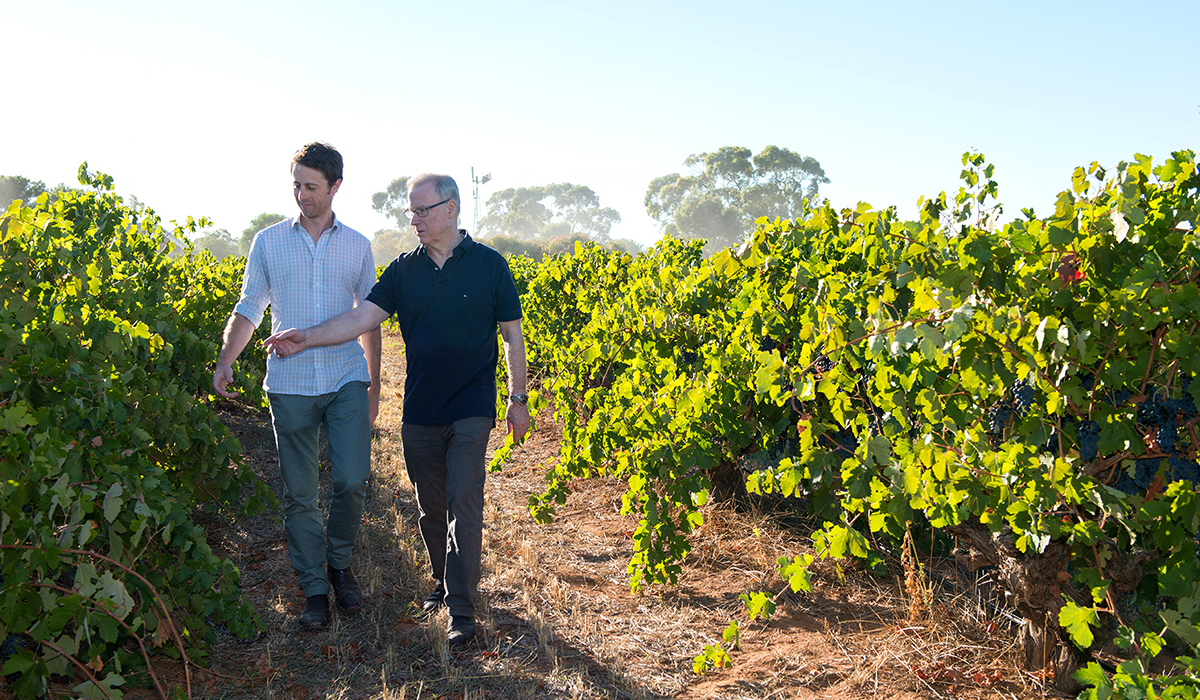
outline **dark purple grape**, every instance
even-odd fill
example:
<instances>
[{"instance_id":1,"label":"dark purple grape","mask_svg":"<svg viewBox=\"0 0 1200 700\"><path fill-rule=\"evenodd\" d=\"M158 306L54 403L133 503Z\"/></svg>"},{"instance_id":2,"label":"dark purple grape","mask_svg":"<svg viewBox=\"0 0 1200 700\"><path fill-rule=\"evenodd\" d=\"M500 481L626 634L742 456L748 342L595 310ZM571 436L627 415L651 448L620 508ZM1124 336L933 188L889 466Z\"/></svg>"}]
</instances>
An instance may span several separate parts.
<instances>
[{"instance_id":1,"label":"dark purple grape","mask_svg":"<svg viewBox=\"0 0 1200 700\"><path fill-rule=\"evenodd\" d=\"M1006 400L1002 400L988 408L986 414L988 421L988 434L994 437L1000 437L1008 421L1009 417L1012 413L1012 405L1010 401Z\"/></svg>"},{"instance_id":2,"label":"dark purple grape","mask_svg":"<svg viewBox=\"0 0 1200 700\"><path fill-rule=\"evenodd\" d=\"M1153 482L1162 458L1154 457L1156 458L1143 458L1137 460L1134 478L1134 482L1139 488L1144 490L1150 486Z\"/></svg>"},{"instance_id":3,"label":"dark purple grape","mask_svg":"<svg viewBox=\"0 0 1200 700\"><path fill-rule=\"evenodd\" d=\"M839 431L830 435L836 446L837 451L842 454L838 455L844 458L855 451L857 447L857 441L852 430L848 428L844 428Z\"/></svg>"},{"instance_id":4,"label":"dark purple grape","mask_svg":"<svg viewBox=\"0 0 1200 700\"><path fill-rule=\"evenodd\" d=\"M0 667L10 658L25 649L25 641L22 636L9 633L0 644ZM16 682L22 674L19 672L5 675L5 679L10 686Z\"/></svg>"},{"instance_id":5,"label":"dark purple grape","mask_svg":"<svg viewBox=\"0 0 1200 700\"><path fill-rule=\"evenodd\" d=\"M1184 376L1182 382L1183 393L1177 404L1177 411L1183 414L1185 418L1191 418L1197 416L1197 409L1194 398L1189 391L1191 380L1191 376Z\"/></svg>"},{"instance_id":6,"label":"dark purple grape","mask_svg":"<svg viewBox=\"0 0 1200 700\"><path fill-rule=\"evenodd\" d=\"M1107 396L1108 403L1114 407L1118 407L1124 404L1127 400L1133 396L1133 392L1124 387L1114 392L1109 392Z\"/></svg>"},{"instance_id":7,"label":"dark purple grape","mask_svg":"<svg viewBox=\"0 0 1200 700\"><path fill-rule=\"evenodd\" d=\"M1137 422L1146 426L1157 426L1164 422L1167 417L1167 409L1160 396L1152 391L1148 397L1138 405L1137 412Z\"/></svg>"},{"instance_id":8,"label":"dark purple grape","mask_svg":"<svg viewBox=\"0 0 1200 700\"><path fill-rule=\"evenodd\" d=\"M1124 469L1121 469L1120 474L1114 485L1115 488L1126 494L1133 494L1140 493L1143 489L1138 487L1134 481L1129 477Z\"/></svg>"},{"instance_id":9,"label":"dark purple grape","mask_svg":"<svg viewBox=\"0 0 1200 700\"><path fill-rule=\"evenodd\" d=\"M1155 435L1158 446L1160 450L1166 453L1170 453L1174 451L1177 439L1177 427L1174 418L1170 417L1165 419L1160 423Z\"/></svg>"},{"instance_id":10,"label":"dark purple grape","mask_svg":"<svg viewBox=\"0 0 1200 700\"><path fill-rule=\"evenodd\" d=\"M1194 484L1200 483L1200 467L1195 460L1190 459L1186 455L1174 454L1169 457L1169 477L1170 481L1177 481L1181 480L1188 481Z\"/></svg>"},{"instance_id":11,"label":"dark purple grape","mask_svg":"<svg viewBox=\"0 0 1200 700\"><path fill-rule=\"evenodd\" d=\"M0 663L5 661L18 652L24 649L24 642L23 638L15 634L8 634L0 645Z\"/></svg>"},{"instance_id":12,"label":"dark purple grape","mask_svg":"<svg viewBox=\"0 0 1200 700\"><path fill-rule=\"evenodd\" d=\"M1099 433L1099 428L1096 422L1089 420L1085 420L1080 423L1078 432L1080 457L1082 461L1089 462L1095 459L1098 453Z\"/></svg>"},{"instance_id":13,"label":"dark purple grape","mask_svg":"<svg viewBox=\"0 0 1200 700\"><path fill-rule=\"evenodd\" d=\"M1011 392L1013 399L1013 405L1014 411L1018 418L1023 417L1029 410L1032 407L1035 396L1034 388L1024 380L1015 383L1011 388Z\"/></svg>"}]
</instances>

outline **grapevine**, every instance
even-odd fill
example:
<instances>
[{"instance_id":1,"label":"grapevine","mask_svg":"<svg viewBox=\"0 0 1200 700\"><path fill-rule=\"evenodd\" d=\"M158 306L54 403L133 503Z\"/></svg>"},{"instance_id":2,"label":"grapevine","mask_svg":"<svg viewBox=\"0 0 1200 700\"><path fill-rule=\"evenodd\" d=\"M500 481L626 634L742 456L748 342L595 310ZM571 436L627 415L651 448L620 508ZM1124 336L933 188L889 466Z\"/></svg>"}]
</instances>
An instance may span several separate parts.
<instances>
[{"instance_id":1,"label":"grapevine","mask_svg":"<svg viewBox=\"0 0 1200 700\"><path fill-rule=\"evenodd\" d=\"M554 338L539 354L539 375L563 428L563 444L544 493L530 500L535 518L548 519L567 498L572 480L606 473L627 481L624 510L639 516L629 570L633 587L674 583L706 500L747 489L791 497L829 524L813 537L818 557L893 555L910 528L931 528L951 533L971 559L998 567L1019 611L1034 623L1062 623L1057 637L1077 663L1086 662L1099 619L1112 617L1135 655L1161 648L1165 604L1177 629L1190 625L1197 595L1196 417L1193 379L1200 370L1197 221L1199 180L1192 152L1183 151L1157 166L1144 156L1113 169L1080 168L1047 217L1029 210L1009 224L994 226L998 186L981 154L964 154L963 188L921 201L917 220L900 220L895 211L813 205L792 221L762 219L746 246L702 260L696 249L668 239L634 261L587 248L533 277L525 296L530 338ZM740 467L750 453L775 449L794 444L775 466L745 475ZM780 562L788 580L804 581L802 555Z\"/></svg>"},{"instance_id":2,"label":"grapevine","mask_svg":"<svg viewBox=\"0 0 1200 700\"><path fill-rule=\"evenodd\" d=\"M212 552L191 517L196 507L213 500L253 513L274 498L241 462L239 445L206 403L211 361L240 283L237 263L177 247L186 229L166 230L152 211L134 212L112 193L111 178L89 172L80 168L82 190L42 196L29 208L16 201L0 217L0 269L5 301L0 316L0 528L0 637L5 640L3 671L20 697L40 697L74 676L76 695L116 697L130 674L151 673L150 653L183 657L212 637L215 624L244 637L258 629L258 615L238 596L238 569Z\"/></svg>"}]
</instances>

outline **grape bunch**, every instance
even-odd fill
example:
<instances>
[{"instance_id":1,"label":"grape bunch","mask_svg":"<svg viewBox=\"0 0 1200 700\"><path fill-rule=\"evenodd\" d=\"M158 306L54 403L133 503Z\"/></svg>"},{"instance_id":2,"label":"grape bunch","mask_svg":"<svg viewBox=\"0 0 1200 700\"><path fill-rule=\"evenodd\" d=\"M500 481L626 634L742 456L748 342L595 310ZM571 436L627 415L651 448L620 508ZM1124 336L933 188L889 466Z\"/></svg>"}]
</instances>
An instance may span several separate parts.
<instances>
[{"instance_id":1,"label":"grape bunch","mask_svg":"<svg viewBox=\"0 0 1200 700\"><path fill-rule=\"evenodd\" d=\"M776 350L778 348L778 344L776 340L769 336L762 336L758 349L763 352L768 352Z\"/></svg>"},{"instance_id":2,"label":"grape bunch","mask_svg":"<svg viewBox=\"0 0 1200 700\"><path fill-rule=\"evenodd\" d=\"M834 365L830 358L823 353L819 353L815 359L813 365L816 372L820 374L824 374L832 369Z\"/></svg>"},{"instance_id":3,"label":"grape bunch","mask_svg":"<svg viewBox=\"0 0 1200 700\"><path fill-rule=\"evenodd\" d=\"M1137 464L1135 472L1134 481L1139 488L1144 490L1152 484L1159 466L1161 462L1161 458L1143 458L1137 460Z\"/></svg>"},{"instance_id":4,"label":"grape bunch","mask_svg":"<svg viewBox=\"0 0 1200 700\"><path fill-rule=\"evenodd\" d=\"M1190 375L1185 375L1182 379L1181 385L1183 392L1182 398L1176 404L1177 410L1187 418L1195 417L1197 414L1197 409L1194 398L1189 391L1192 379Z\"/></svg>"},{"instance_id":5,"label":"grape bunch","mask_svg":"<svg viewBox=\"0 0 1200 700\"><path fill-rule=\"evenodd\" d=\"M1181 454L1172 454L1169 458L1169 465L1168 476L1170 481L1177 481L1181 480L1188 481L1194 484L1200 483L1200 466L1197 461Z\"/></svg>"},{"instance_id":6,"label":"grape bunch","mask_svg":"<svg viewBox=\"0 0 1200 700\"><path fill-rule=\"evenodd\" d=\"M835 449L842 458L854 453L857 448L857 440L852 430L848 428L844 428L831 435L832 440L835 444Z\"/></svg>"},{"instance_id":7,"label":"grape bunch","mask_svg":"<svg viewBox=\"0 0 1200 700\"><path fill-rule=\"evenodd\" d=\"M1137 407L1137 422L1143 425L1154 427L1162 424L1168 417L1168 409L1166 404L1157 392L1151 389L1148 396Z\"/></svg>"},{"instance_id":8,"label":"grape bunch","mask_svg":"<svg viewBox=\"0 0 1200 700\"><path fill-rule=\"evenodd\" d=\"M1125 387L1122 387L1114 392L1112 391L1106 392L1106 397L1107 401L1111 406L1116 407L1123 405L1126 401L1134 395L1133 391Z\"/></svg>"},{"instance_id":9,"label":"grape bunch","mask_svg":"<svg viewBox=\"0 0 1200 700\"><path fill-rule=\"evenodd\" d=\"M1095 459L1098 454L1099 436L1099 426L1095 421L1089 420L1085 420L1080 423L1078 431L1080 459L1085 462L1089 462Z\"/></svg>"},{"instance_id":10,"label":"grape bunch","mask_svg":"<svg viewBox=\"0 0 1200 700\"><path fill-rule=\"evenodd\" d=\"M1153 441L1151 449L1157 455L1137 460L1135 474L1131 477L1123 471L1117 481L1116 486L1127 493L1140 492L1151 484L1165 456L1168 464L1162 476L1166 482L1184 481L1200 485L1200 466L1194 458L1194 447L1181 442L1181 421L1188 423L1195 415L1195 402L1187 390L1191 382L1191 376L1184 376L1181 383L1185 391L1180 398L1170 398L1157 387L1149 387L1144 398L1137 403L1135 413L1136 422ZM1095 454L1091 447L1093 441L1091 421L1083 421L1079 429L1080 455L1085 461ZM1117 407L1135 394L1130 389L1123 388L1108 394L1108 400Z\"/></svg>"},{"instance_id":11,"label":"grape bunch","mask_svg":"<svg viewBox=\"0 0 1200 700\"><path fill-rule=\"evenodd\" d=\"M10 658L25 649L25 641L22 636L15 634L8 634L0 645L0 667ZM21 674L19 673L8 674L5 678L10 685L19 678Z\"/></svg>"},{"instance_id":12,"label":"grape bunch","mask_svg":"<svg viewBox=\"0 0 1200 700\"><path fill-rule=\"evenodd\" d=\"M1143 458L1136 461L1134 475L1131 479L1126 470L1122 469L1115 485L1116 488L1127 494L1143 493L1153 482L1162 458Z\"/></svg>"},{"instance_id":13,"label":"grape bunch","mask_svg":"<svg viewBox=\"0 0 1200 700\"><path fill-rule=\"evenodd\" d=\"M1178 434L1174 416L1162 420L1159 424L1155 436L1156 442L1160 450L1169 454L1174 452Z\"/></svg>"},{"instance_id":14,"label":"grape bunch","mask_svg":"<svg viewBox=\"0 0 1200 700\"><path fill-rule=\"evenodd\" d=\"M1013 412L1013 405L1011 400L1007 399L1003 399L988 408L986 414L988 422L988 434L994 438L1000 438L1009 419Z\"/></svg>"},{"instance_id":15,"label":"grape bunch","mask_svg":"<svg viewBox=\"0 0 1200 700\"><path fill-rule=\"evenodd\" d=\"M691 368L699 357L696 352L692 350L683 350L680 354L680 360L686 367Z\"/></svg>"},{"instance_id":16,"label":"grape bunch","mask_svg":"<svg viewBox=\"0 0 1200 700\"><path fill-rule=\"evenodd\" d=\"M1046 442L1040 446L1040 452L1052 454L1057 452L1059 447L1060 439L1059 431L1056 427L1052 428Z\"/></svg>"},{"instance_id":17,"label":"grape bunch","mask_svg":"<svg viewBox=\"0 0 1200 700\"><path fill-rule=\"evenodd\" d=\"M1013 411L1018 418L1023 417L1029 410L1032 407L1035 396L1034 388L1026 380L1019 380L1010 387L1010 393L1012 397Z\"/></svg>"}]
</instances>

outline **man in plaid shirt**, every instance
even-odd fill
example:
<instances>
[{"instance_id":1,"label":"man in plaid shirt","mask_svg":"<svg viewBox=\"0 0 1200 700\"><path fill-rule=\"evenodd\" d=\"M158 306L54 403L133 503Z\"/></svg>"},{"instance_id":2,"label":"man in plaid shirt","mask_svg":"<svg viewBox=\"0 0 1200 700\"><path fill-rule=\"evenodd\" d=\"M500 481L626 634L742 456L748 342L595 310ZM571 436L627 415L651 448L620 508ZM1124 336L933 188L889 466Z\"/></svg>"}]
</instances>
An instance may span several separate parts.
<instances>
[{"instance_id":1,"label":"man in plaid shirt","mask_svg":"<svg viewBox=\"0 0 1200 700\"><path fill-rule=\"evenodd\" d=\"M378 325L354 339L287 358L268 356L264 388L268 393L284 488L285 528L292 563L308 602L298 622L305 628L318 629L328 626L330 589L342 609L356 613L361 607L361 590L350 568L370 471L370 429L378 413L381 339ZM217 394L230 399L237 394L226 389L233 378L232 364L249 341L269 304L272 311L272 331L318 324L362 304L375 282L375 265L368 238L339 222L330 206L342 180L342 157L329 144L311 143L298 150L292 161L293 189L300 215L257 232L248 256L240 299L227 324L212 384ZM318 503L318 433L323 424L326 435L333 479L327 525Z\"/></svg>"}]
</instances>

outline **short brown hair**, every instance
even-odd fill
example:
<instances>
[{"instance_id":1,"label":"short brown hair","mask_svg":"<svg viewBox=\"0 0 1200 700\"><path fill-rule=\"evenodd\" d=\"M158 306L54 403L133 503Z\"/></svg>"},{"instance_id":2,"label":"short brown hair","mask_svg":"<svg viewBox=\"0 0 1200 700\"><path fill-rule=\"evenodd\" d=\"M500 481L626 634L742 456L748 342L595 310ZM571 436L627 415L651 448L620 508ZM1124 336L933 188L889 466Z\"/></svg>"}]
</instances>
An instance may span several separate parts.
<instances>
[{"instance_id":1,"label":"short brown hair","mask_svg":"<svg viewBox=\"0 0 1200 700\"><path fill-rule=\"evenodd\" d=\"M293 167L298 164L320 171L326 177L328 187L342 179L343 171L343 160L339 152L332 146L326 143L312 142L301 147L294 155L291 163Z\"/></svg>"}]
</instances>

